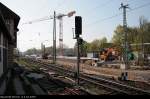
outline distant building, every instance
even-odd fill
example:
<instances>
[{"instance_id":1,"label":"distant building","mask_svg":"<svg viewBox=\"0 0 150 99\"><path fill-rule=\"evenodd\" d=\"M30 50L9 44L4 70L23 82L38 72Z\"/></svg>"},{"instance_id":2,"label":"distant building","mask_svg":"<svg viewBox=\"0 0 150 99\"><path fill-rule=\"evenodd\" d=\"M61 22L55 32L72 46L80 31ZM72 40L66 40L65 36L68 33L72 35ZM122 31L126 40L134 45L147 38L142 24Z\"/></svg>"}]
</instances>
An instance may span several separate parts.
<instances>
[{"instance_id":1,"label":"distant building","mask_svg":"<svg viewBox=\"0 0 150 99\"><path fill-rule=\"evenodd\" d=\"M14 56L13 54L14 48L18 47L17 46L17 34L18 28L17 28L20 18L20 17L4 5L0 2L0 78L4 72L5 73L8 69L10 67L13 65L13 60Z\"/></svg>"},{"instance_id":2,"label":"distant building","mask_svg":"<svg viewBox=\"0 0 150 99\"><path fill-rule=\"evenodd\" d=\"M90 51L92 52L88 52L87 55L88 58L99 58L99 55L100 51Z\"/></svg>"}]
</instances>

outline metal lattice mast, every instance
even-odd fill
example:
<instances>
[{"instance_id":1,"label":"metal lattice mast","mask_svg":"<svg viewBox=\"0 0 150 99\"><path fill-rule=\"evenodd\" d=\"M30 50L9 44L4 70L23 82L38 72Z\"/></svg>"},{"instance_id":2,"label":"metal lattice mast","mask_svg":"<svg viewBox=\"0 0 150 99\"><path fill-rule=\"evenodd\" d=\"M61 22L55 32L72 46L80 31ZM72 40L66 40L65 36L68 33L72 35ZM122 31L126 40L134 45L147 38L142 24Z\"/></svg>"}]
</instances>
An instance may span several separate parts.
<instances>
[{"instance_id":1,"label":"metal lattice mast","mask_svg":"<svg viewBox=\"0 0 150 99\"><path fill-rule=\"evenodd\" d=\"M123 43L124 47L124 53L123 57L124 57L125 68L127 69L129 64L128 63L128 53L127 50L128 52L128 47L127 34L127 22L126 13L126 9L130 7L127 7L130 5L126 4L128 5L123 5L123 3L121 3L121 7L123 10L123 22L124 36L124 45Z\"/></svg>"}]
</instances>

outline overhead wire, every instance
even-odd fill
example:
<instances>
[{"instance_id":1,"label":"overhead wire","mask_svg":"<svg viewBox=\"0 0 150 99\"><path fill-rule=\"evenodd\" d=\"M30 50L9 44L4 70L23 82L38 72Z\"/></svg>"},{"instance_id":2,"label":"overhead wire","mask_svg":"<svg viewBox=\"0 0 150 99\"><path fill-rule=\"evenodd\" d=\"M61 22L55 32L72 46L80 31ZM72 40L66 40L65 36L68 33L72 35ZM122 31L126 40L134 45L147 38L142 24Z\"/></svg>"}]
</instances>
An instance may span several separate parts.
<instances>
[{"instance_id":1,"label":"overhead wire","mask_svg":"<svg viewBox=\"0 0 150 99\"><path fill-rule=\"evenodd\" d=\"M89 14L90 13L94 13L94 10L97 9L107 6L109 4L115 0L108 0L108 1L104 3L93 8L87 11L86 11L85 15Z\"/></svg>"},{"instance_id":2,"label":"overhead wire","mask_svg":"<svg viewBox=\"0 0 150 99\"><path fill-rule=\"evenodd\" d=\"M141 8L143 8L149 6L150 6L150 2L145 4L144 4L134 8L126 12L131 12L135 10L137 10Z\"/></svg>"},{"instance_id":3,"label":"overhead wire","mask_svg":"<svg viewBox=\"0 0 150 99\"><path fill-rule=\"evenodd\" d=\"M121 15L123 13L120 13L113 15L109 17L101 19L102 20L98 20L94 22L87 25L88 26L89 26L98 22L102 22L106 20L112 19ZM133 1L135 0L131 0ZM131 2L130 0L129 2ZM132 1L132 3L133 3L133 2ZM134 7L134 9L135 9L135 8Z\"/></svg>"},{"instance_id":4,"label":"overhead wire","mask_svg":"<svg viewBox=\"0 0 150 99\"><path fill-rule=\"evenodd\" d=\"M121 15L123 14L121 13L117 13L119 14L116 14L106 18L98 20L92 23L86 25L87 27L101 22L112 19ZM140 6L134 8L126 12L131 12L138 9L149 6L150 5L150 1L149 3L144 4Z\"/></svg>"},{"instance_id":5,"label":"overhead wire","mask_svg":"<svg viewBox=\"0 0 150 99\"><path fill-rule=\"evenodd\" d=\"M51 16L46 16L44 17L30 21L22 23L21 25L30 24L36 23L44 21L53 19L53 17ZM62 3L63 5L66 0L64 0L56 6L55 9L56 11L56 8L60 7L61 5L62 7Z\"/></svg>"},{"instance_id":6,"label":"overhead wire","mask_svg":"<svg viewBox=\"0 0 150 99\"><path fill-rule=\"evenodd\" d=\"M50 20L51 18L47 16L39 19L38 19L26 22L22 24L22 25L35 23L47 20ZM92 9L91 11L95 9L103 7L112 2L114 0L109 0L103 4L100 5ZM62 3L63 5L66 0L64 0L56 6L55 9L61 6L62 6ZM89 14L89 11L88 12Z\"/></svg>"},{"instance_id":7,"label":"overhead wire","mask_svg":"<svg viewBox=\"0 0 150 99\"><path fill-rule=\"evenodd\" d=\"M54 10L58 9L64 4L66 0L64 0L58 4L55 8Z\"/></svg>"},{"instance_id":8,"label":"overhead wire","mask_svg":"<svg viewBox=\"0 0 150 99\"><path fill-rule=\"evenodd\" d=\"M92 25L95 24L108 20L112 19L121 15L123 13L119 13L114 15L113 15L109 17L101 19L87 25L86 24L87 27ZM45 17L31 21L23 23L22 25L26 24L30 24L43 21L52 19L52 16L49 17L47 16ZM136 7L126 12L130 12L135 10L138 9L145 7L149 5L150 5L150 1L149 3L147 3L143 5ZM108 2L111 0L107 1ZM64 1L65 1L66 0L64 0Z\"/></svg>"}]
</instances>

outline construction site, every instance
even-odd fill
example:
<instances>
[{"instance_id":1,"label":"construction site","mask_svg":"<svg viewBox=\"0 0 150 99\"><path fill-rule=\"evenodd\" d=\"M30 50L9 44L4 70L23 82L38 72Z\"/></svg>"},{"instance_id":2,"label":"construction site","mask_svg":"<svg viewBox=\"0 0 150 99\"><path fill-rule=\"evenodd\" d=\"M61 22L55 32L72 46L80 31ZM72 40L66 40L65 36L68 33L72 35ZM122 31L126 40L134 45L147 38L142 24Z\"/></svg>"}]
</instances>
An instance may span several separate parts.
<instances>
[{"instance_id":1,"label":"construction site","mask_svg":"<svg viewBox=\"0 0 150 99\"><path fill-rule=\"evenodd\" d=\"M117 8L119 13L94 22L86 26L85 23L91 20L79 11L78 6L74 5L76 9L68 11L63 11L63 5L70 1L63 0L62 4L55 1L52 2L57 4L56 8L52 6L53 12L52 10L48 16L39 18L29 17L37 11L38 16L43 16L44 11L48 8L43 8L43 13L40 7L36 7L40 10L27 11L25 6L24 9L24 13L19 12L21 8L16 8L5 2L0 3L0 98L6 98L6 96L11 96L7 98L14 98L12 97L22 98L18 96L25 96L29 98L35 98L39 95L111 95L150 95L150 38L150 23L149 19L150 15L146 13L146 12L150 5L150 3L144 0L133 8L134 0L123 0L120 2L113 0L113 1L118 3ZM113 32L110 40L108 40L110 34L96 33L98 34L89 34L87 32L90 28L95 26L95 30L99 32L103 31L103 25L96 25L102 22L107 23L107 20L113 20L115 18ZM102 5L98 7L93 6L96 12L99 7L105 8L106 4L112 6L117 5L109 0L106 2L97 1ZM137 23L133 21L132 17L134 12L136 12L138 21ZM112 28L112 21L104 29L106 31ZM28 3L16 0L20 6ZM33 7L34 0L32 0L29 4L29 7ZM72 4L75 4L79 1L73 1ZM8 5L14 9L12 11ZM85 7L87 11L89 7L84 6ZM47 34L43 32L52 32ZM137 11L141 10L142 14ZM141 15L145 14L146 18ZM28 18L24 17L28 14ZM50 3L51 1L44 1ZM44 2L45 6L48 4ZM36 4L40 5L40 2ZM142 10L145 8L145 12ZM33 32L39 32L37 33L32 33ZM106 35L105 37L101 35ZM104 9L103 12L105 14Z\"/></svg>"}]
</instances>

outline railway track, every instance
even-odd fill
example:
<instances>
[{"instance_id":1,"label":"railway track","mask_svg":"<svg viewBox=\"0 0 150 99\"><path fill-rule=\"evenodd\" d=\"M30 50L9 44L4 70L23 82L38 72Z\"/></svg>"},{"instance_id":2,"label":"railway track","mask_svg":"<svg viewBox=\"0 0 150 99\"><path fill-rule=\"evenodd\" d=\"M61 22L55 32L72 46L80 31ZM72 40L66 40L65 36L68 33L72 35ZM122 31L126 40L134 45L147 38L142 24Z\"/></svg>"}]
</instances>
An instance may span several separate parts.
<instances>
[{"instance_id":1,"label":"railway track","mask_svg":"<svg viewBox=\"0 0 150 99\"><path fill-rule=\"evenodd\" d=\"M90 95L89 93L81 89L75 88L70 84L64 82L54 77L52 77L48 74L45 72L42 73L46 76L45 77L37 80L38 79L32 79L32 81L37 83L44 91L48 93L48 95ZM32 61L29 62L36 63L37 63L43 67L49 68L50 70L54 70L59 72L63 70L61 69L60 71L60 67L58 70L58 68L52 69L53 68L42 64L41 62L37 62L32 60Z\"/></svg>"},{"instance_id":2,"label":"railway track","mask_svg":"<svg viewBox=\"0 0 150 99\"><path fill-rule=\"evenodd\" d=\"M120 94L135 95L150 95L150 92L146 91L142 89L138 88L123 84L110 80L104 79L105 78L96 77L89 75L81 73L80 74L80 80L86 82L87 84L87 82L92 84L97 85L106 89L114 91ZM51 70L53 70L63 74L64 75L74 78L75 76L75 72L73 70L69 70L58 65L45 63L41 61L31 60L27 60L34 63L38 63L38 64L47 68Z\"/></svg>"},{"instance_id":3,"label":"railway track","mask_svg":"<svg viewBox=\"0 0 150 99\"><path fill-rule=\"evenodd\" d=\"M94 84L101 86L114 91L117 92L119 92L121 94L136 95L150 95L150 92L148 92L139 88L137 88L127 85L123 84L113 81L102 78L100 78L84 74L81 74L81 75L80 79L83 80L87 81Z\"/></svg>"},{"instance_id":4,"label":"railway track","mask_svg":"<svg viewBox=\"0 0 150 99\"><path fill-rule=\"evenodd\" d=\"M48 77L45 79L41 79L35 82L39 82L38 83L41 87L42 88L46 91L47 91L48 95L80 95L81 93L81 91L76 90L70 86L68 86L62 82L60 82L60 80L53 79L49 79ZM83 95L85 94L84 92Z\"/></svg>"}]
</instances>

